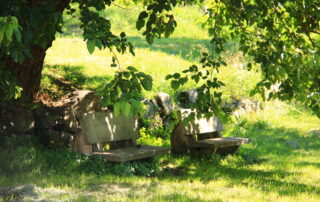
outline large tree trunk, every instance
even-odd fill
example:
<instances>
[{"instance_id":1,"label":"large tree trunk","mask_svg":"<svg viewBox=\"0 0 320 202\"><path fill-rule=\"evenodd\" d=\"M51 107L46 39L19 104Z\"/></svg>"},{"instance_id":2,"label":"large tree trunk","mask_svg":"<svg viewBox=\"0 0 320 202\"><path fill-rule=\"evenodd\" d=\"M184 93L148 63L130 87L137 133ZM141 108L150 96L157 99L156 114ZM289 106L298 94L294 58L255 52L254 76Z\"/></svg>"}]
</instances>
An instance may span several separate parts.
<instances>
[{"instance_id":1,"label":"large tree trunk","mask_svg":"<svg viewBox=\"0 0 320 202\"><path fill-rule=\"evenodd\" d=\"M32 51L32 58L27 59L21 64L15 62L10 59L7 60L6 66L16 78L21 86L23 90L22 92L21 99L23 101L32 101L39 89L40 85L41 78L41 74L43 67L46 51L51 45L53 40L52 38L52 40L46 49L45 49L38 47L34 47Z\"/></svg>"},{"instance_id":2,"label":"large tree trunk","mask_svg":"<svg viewBox=\"0 0 320 202\"><path fill-rule=\"evenodd\" d=\"M22 94L20 100L25 102L29 102L33 100L38 91L40 87L41 77L44 61L47 49L51 47L52 43L55 38L55 34L62 20L48 21L55 18L46 19L40 24L35 27L29 20L30 16L37 18L38 13L33 16L32 12L25 17L20 13L12 13L11 15L18 17L19 23L22 27L22 33L26 30L31 30L33 38L32 37L31 41L36 41L36 43L30 42L25 48L29 49L32 57L30 58L26 57L22 64L16 62L9 56L0 57L1 61L4 65L16 78L22 88ZM47 0L48 4L40 4L38 0L32 0L25 3L27 4L23 5L31 9L31 11L41 9L46 7L50 7L50 13L45 13L45 8L43 15L55 15L57 19L62 19L63 12L67 6L70 2L70 0ZM43 30L50 30L49 33L44 33ZM38 44L41 39L42 47ZM2 12L0 9L0 13Z\"/></svg>"}]
</instances>

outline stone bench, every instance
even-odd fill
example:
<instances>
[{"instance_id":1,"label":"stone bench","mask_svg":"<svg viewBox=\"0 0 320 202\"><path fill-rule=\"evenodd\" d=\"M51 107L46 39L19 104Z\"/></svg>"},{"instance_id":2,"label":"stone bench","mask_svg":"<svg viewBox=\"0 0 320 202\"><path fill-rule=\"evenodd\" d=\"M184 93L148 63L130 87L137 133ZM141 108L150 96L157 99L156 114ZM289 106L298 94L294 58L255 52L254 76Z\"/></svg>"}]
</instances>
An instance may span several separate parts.
<instances>
[{"instance_id":1,"label":"stone bench","mask_svg":"<svg viewBox=\"0 0 320 202\"><path fill-rule=\"evenodd\" d=\"M80 122L82 128L82 132L79 136L78 144L82 145L82 149L78 149L82 153L89 155L101 156L109 161L118 162L123 162L147 158L162 154L168 153L169 149L165 148L143 145L136 145L136 139L140 138L139 131L138 120L133 118L129 118L122 115L115 117L112 112L89 112L82 115ZM78 145L74 148L80 148Z\"/></svg>"},{"instance_id":2,"label":"stone bench","mask_svg":"<svg viewBox=\"0 0 320 202\"><path fill-rule=\"evenodd\" d=\"M186 125L182 124L182 119L190 113L191 113L191 109L183 109L181 108L178 113L180 121L176 126L172 133L171 141L172 147L172 151L176 153L186 153L190 151L197 151L203 153L216 153L221 155L234 154L242 144L249 143L250 139L246 138L232 137L221 137L221 131L224 129L222 124L217 117L211 117L210 119L202 118L199 119L197 118Z\"/></svg>"}]
</instances>

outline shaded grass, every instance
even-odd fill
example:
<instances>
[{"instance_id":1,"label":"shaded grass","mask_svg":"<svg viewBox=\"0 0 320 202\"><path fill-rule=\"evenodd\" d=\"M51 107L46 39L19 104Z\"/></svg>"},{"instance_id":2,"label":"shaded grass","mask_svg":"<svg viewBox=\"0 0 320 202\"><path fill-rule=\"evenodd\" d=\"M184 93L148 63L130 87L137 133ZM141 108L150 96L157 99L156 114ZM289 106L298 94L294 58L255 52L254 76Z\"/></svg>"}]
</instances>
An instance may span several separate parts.
<instances>
[{"instance_id":1,"label":"shaded grass","mask_svg":"<svg viewBox=\"0 0 320 202\"><path fill-rule=\"evenodd\" d=\"M265 109L259 113L249 114L228 125L224 135L246 137L251 138L252 142L247 145L243 145L237 155L224 157L213 155L187 155L183 156L167 155L158 158L153 162L137 162L133 164L114 164L99 162L100 160L58 151L51 151L43 152L36 154L40 157L34 164L46 167L42 170L33 168L9 177L0 173L0 186L3 186L32 183L44 188L52 187L65 191L65 193L57 196L47 195L49 199L71 199L80 201L86 199L94 201L113 200L130 200L134 201L147 200L177 200L188 201L197 200L201 201L210 200L227 201L231 200L250 201L302 201L320 201L320 167L319 163L320 149L320 138L308 132L319 125L319 120L306 112L296 117L291 117L292 109L275 102L265 104ZM278 105L282 106L279 115L270 120L265 119L273 114ZM147 175L153 168L160 168L152 175ZM295 142L299 147L292 146L287 142Z\"/></svg>"},{"instance_id":2,"label":"shaded grass","mask_svg":"<svg viewBox=\"0 0 320 202\"><path fill-rule=\"evenodd\" d=\"M53 200L98 201L147 201L160 201L164 200L179 201L320 201L320 168L319 164L320 148L320 137L307 132L319 126L319 120L305 111L280 102L272 102L264 105L264 109L258 113L249 114L227 125L223 136L251 137L252 143L242 146L237 155L224 157L212 155L187 155L183 156L165 155L152 162L140 162L124 164L115 164L107 163L102 160L70 153L66 151L41 150L31 145L16 148L9 152L1 151L0 162L7 162L1 165L0 186L15 185L33 183L44 188L54 188L65 192L58 194L42 193L43 197ZM151 94L161 91L174 95L169 82L164 80L165 75L175 72L180 72L197 60L202 50L210 48L208 37L196 20L201 14L196 7L177 8L180 15L178 29L172 38L155 41L154 45L149 46L137 31L128 31L129 38L136 46L136 58L128 54L118 56L123 68L131 64L140 70L152 75L154 79L154 86ZM75 36L57 39L47 54L42 88L57 89L62 87L52 81L56 79L69 82L76 88L99 90L112 78L116 69L110 67L112 55L107 51L95 51L94 55L89 54L82 39ZM219 76L227 86L222 89L227 97L246 97L260 77L259 72L246 72L245 67L246 62L242 54L236 52L237 44L230 42L226 59L230 65L221 69ZM133 22L138 12L112 8L103 14L113 16L115 33L124 29L133 30ZM66 35L71 35L72 28L77 33L78 22L72 18L66 30ZM195 88L195 84L190 82L181 89ZM12 171L8 176L8 170L2 168L8 168ZM152 172L156 168L160 169Z\"/></svg>"}]
</instances>

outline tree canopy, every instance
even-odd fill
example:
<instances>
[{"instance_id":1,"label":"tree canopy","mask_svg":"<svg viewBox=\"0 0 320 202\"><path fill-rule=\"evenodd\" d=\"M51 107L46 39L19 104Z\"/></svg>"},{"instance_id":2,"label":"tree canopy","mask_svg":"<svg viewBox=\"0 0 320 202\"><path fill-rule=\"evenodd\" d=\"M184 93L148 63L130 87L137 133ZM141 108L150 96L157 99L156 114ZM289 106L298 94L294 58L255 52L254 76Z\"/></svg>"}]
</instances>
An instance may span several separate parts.
<instances>
[{"instance_id":1,"label":"tree canopy","mask_svg":"<svg viewBox=\"0 0 320 202\"><path fill-rule=\"evenodd\" d=\"M145 9L140 14L136 22L136 28L142 31L148 43L152 44L155 38L170 37L178 24L171 10L176 6L188 4L206 7L206 26L211 37L212 48L209 53L204 53L199 65L193 65L185 69L182 74L167 75L166 79L170 80L172 88L176 89L189 80L204 83L199 86L200 97L193 108L208 115L220 114L221 94L217 89L224 84L212 75L213 70L219 72L219 67L226 64L222 56L225 50L225 43L230 39L238 40L241 51L249 58L248 69L261 68L263 76L253 93L258 93L262 94L273 85L279 85L278 92L271 93L269 97L275 97L285 100L295 99L307 104L320 117L320 56L320 1L294 0L217 0L213 1L199 0L134 0L138 4L143 4ZM124 31L118 35L111 32L111 21L99 15L99 11L106 9L117 0L30 0L17 0L7 1L1 0L0 9L0 77L0 99L11 99L19 94L24 99L31 100L39 89L42 68L46 50L50 47L55 37L56 32L60 32L63 25L62 15L65 10L70 16L76 11L71 5L79 6L81 26L83 30L83 37L86 42L88 51L92 53L96 48L101 49L107 48L120 53L129 52L134 55L134 46L129 42ZM149 91L152 87L152 77L137 71L132 67L118 72L115 79L106 87L106 94L113 98L105 100L108 104L123 103L124 108L128 109L129 104L133 106L132 96L144 89ZM114 53L113 66L117 66L117 58ZM124 91L128 96L124 102L122 95Z\"/></svg>"}]
</instances>

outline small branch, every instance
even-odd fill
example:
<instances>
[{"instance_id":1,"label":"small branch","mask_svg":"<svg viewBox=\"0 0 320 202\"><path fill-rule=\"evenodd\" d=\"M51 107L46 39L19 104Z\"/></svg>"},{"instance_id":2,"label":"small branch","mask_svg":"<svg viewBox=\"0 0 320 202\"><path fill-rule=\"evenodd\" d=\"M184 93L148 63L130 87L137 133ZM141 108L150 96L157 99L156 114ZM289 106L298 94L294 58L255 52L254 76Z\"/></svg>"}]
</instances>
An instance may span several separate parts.
<instances>
[{"instance_id":1,"label":"small branch","mask_svg":"<svg viewBox=\"0 0 320 202\"><path fill-rule=\"evenodd\" d=\"M122 9L129 10L135 10L131 8L126 8L119 5L115 3L112 3L113 5Z\"/></svg>"},{"instance_id":2,"label":"small branch","mask_svg":"<svg viewBox=\"0 0 320 202\"><path fill-rule=\"evenodd\" d=\"M307 36L313 47L316 48L316 45L311 37L309 33L305 32L305 33Z\"/></svg>"},{"instance_id":3,"label":"small branch","mask_svg":"<svg viewBox=\"0 0 320 202\"><path fill-rule=\"evenodd\" d=\"M310 31L311 33L320 34L320 32L316 31Z\"/></svg>"},{"instance_id":4,"label":"small branch","mask_svg":"<svg viewBox=\"0 0 320 202\"><path fill-rule=\"evenodd\" d=\"M122 69L119 61L117 56L111 48L110 49L110 50L116 60L116 61L118 65L119 71L122 71Z\"/></svg>"}]
</instances>

